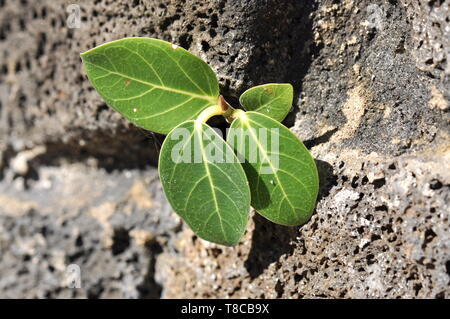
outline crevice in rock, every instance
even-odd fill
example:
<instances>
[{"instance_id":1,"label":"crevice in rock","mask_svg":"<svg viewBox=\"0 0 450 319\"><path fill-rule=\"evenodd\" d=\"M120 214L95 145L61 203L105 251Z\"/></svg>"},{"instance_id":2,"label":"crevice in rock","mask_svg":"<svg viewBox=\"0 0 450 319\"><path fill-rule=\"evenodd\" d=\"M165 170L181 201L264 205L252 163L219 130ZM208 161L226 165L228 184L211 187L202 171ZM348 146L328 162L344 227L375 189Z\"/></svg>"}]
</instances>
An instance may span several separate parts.
<instances>
[{"instance_id":1,"label":"crevice in rock","mask_svg":"<svg viewBox=\"0 0 450 319\"><path fill-rule=\"evenodd\" d=\"M125 170L126 169L145 169L150 166L157 167L160 148L163 142L164 136L159 134L150 132L136 127L132 127L122 135L119 133L112 135L105 132L92 133L84 139L80 146L80 139L78 138L65 142L59 141L45 143L46 152L34 158L31 162L35 168L43 165L52 166L58 166L63 161L70 163L86 162L90 159L95 159L97 168L103 168L108 172Z\"/></svg>"}]
</instances>

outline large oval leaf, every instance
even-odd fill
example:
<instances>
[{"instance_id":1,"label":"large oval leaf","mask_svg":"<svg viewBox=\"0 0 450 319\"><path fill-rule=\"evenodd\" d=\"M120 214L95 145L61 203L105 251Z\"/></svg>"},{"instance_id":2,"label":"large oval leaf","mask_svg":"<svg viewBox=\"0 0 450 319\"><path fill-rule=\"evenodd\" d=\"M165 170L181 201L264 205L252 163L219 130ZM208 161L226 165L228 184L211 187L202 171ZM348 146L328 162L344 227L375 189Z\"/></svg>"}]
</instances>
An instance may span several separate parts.
<instances>
[{"instance_id":1,"label":"large oval leaf","mask_svg":"<svg viewBox=\"0 0 450 319\"><path fill-rule=\"evenodd\" d=\"M228 133L227 142L246 160L243 164L251 188L251 203L257 212L273 222L284 225L297 225L305 223L310 217L314 209L318 191L318 176L315 162L305 147L291 131L276 121L264 115L254 112L240 112L236 119L232 122L231 129Z\"/></svg>"},{"instance_id":2,"label":"large oval leaf","mask_svg":"<svg viewBox=\"0 0 450 319\"><path fill-rule=\"evenodd\" d=\"M81 54L82 61L88 77L93 86L106 102L110 106L136 125L146 129L165 134L179 124L187 120L194 119L204 108L217 103L219 93L218 82L214 73L208 65L200 59L182 48L160 40L148 38L126 38L120 40L107 43Z\"/></svg>"},{"instance_id":3,"label":"large oval leaf","mask_svg":"<svg viewBox=\"0 0 450 319\"><path fill-rule=\"evenodd\" d=\"M159 172L165 194L174 211L179 214L198 236L209 241L229 246L238 243L246 228L250 204L250 192L244 171L230 146L210 127L198 121L188 121L173 129L166 138L162 146L159 161Z\"/></svg>"},{"instance_id":4,"label":"large oval leaf","mask_svg":"<svg viewBox=\"0 0 450 319\"><path fill-rule=\"evenodd\" d=\"M244 92L240 97L240 103L246 111L256 111L266 115L280 122L284 119L291 109L293 101L293 88L291 84L266 84L253 87Z\"/></svg>"}]
</instances>

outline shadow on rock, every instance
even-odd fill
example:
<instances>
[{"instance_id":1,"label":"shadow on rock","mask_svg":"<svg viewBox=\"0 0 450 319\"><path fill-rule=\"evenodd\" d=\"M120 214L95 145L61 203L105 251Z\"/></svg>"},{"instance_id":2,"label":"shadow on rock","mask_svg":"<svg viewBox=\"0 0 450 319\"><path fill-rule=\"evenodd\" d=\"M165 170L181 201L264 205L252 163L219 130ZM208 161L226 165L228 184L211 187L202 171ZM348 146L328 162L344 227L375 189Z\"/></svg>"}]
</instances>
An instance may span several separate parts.
<instances>
[{"instance_id":1,"label":"shadow on rock","mask_svg":"<svg viewBox=\"0 0 450 319\"><path fill-rule=\"evenodd\" d=\"M259 5L259 10L250 31L250 39L255 48L249 64L246 82L249 87L266 83L291 83L294 88L294 108L283 122L286 126L291 127L294 123L298 109L296 102L301 91L303 79L308 70L313 59L318 53L321 48L314 46L311 14L314 10L316 5L315 1L309 0L302 1L276 0L268 0Z\"/></svg>"},{"instance_id":2,"label":"shadow on rock","mask_svg":"<svg viewBox=\"0 0 450 319\"><path fill-rule=\"evenodd\" d=\"M315 159L319 177L319 192L317 202L328 195L332 187L337 185L337 177L334 173L333 166L326 162L321 160ZM338 130L338 128L336 128L328 131L320 136L303 142L305 146L309 149L320 144L327 143L331 138Z\"/></svg>"},{"instance_id":3,"label":"shadow on rock","mask_svg":"<svg viewBox=\"0 0 450 319\"><path fill-rule=\"evenodd\" d=\"M255 224L255 228L253 232L252 245L248 258L244 264L251 278L255 278L262 274L269 265L278 260L283 254L291 255L295 247L291 242L296 242L299 235L299 226L289 227L276 224L266 219L259 214L255 214L253 218ZM329 163L320 160L316 160L319 177L319 192L317 202L328 195L332 187L336 185L337 176L333 174L333 168Z\"/></svg>"},{"instance_id":4,"label":"shadow on rock","mask_svg":"<svg viewBox=\"0 0 450 319\"><path fill-rule=\"evenodd\" d=\"M333 166L326 162L321 160L315 160L318 172L319 178L319 191L317 201L318 202L325 197L329 195L331 188L337 185L337 176L333 172Z\"/></svg>"},{"instance_id":5,"label":"shadow on rock","mask_svg":"<svg viewBox=\"0 0 450 319\"><path fill-rule=\"evenodd\" d=\"M50 142L46 144L46 152L36 157L30 162L33 166L38 167L42 165L47 166L59 166L62 160L68 163L88 162L93 159L97 168L102 168L109 172L136 169L144 169L150 166L157 167L160 148L164 139L163 135L143 130L135 126L131 127L118 132L113 135L103 132L89 132L82 138L83 143L76 139L64 142L60 141L54 142Z\"/></svg>"},{"instance_id":6,"label":"shadow on rock","mask_svg":"<svg viewBox=\"0 0 450 319\"><path fill-rule=\"evenodd\" d=\"M322 135L318 137L308 140L307 140L303 142L306 148L307 147L309 149L320 144L322 144L328 142L331 138L338 130L338 128L335 128L328 131Z\"/></svg>"},{"instance_id":7,"label":"shadow on rock","mask_svg":"<svg viewBox=\"0 0 450 319\"><path fill-rule=\"evenodd\" d=\"M146 245L146 247L150 256L147 272L141 284L137 288L139 292L139 299L157 299L161 298L162 288L163 288L160 284L155 281L155 267L157 256L162 252L162 248L159 243L155 241L152 241Z\"/></svg>"},{"instance_id":8,"label":"shadow on rock","mask_svg":"<svg viewBox=\"0 0 450 319\"><path fill-rule=\"evenodd\" d=\"M244 264L251 278L255 278L262 274L267 267L272 263L278 260L283 254L292 254L294 247L291 243L298 235L298 227L289 227L276 224L266 219L259 214L255 214L253 218L255 224L255 228L253 232L252 246L248 257Z\"/></svg>"}]
</instances>

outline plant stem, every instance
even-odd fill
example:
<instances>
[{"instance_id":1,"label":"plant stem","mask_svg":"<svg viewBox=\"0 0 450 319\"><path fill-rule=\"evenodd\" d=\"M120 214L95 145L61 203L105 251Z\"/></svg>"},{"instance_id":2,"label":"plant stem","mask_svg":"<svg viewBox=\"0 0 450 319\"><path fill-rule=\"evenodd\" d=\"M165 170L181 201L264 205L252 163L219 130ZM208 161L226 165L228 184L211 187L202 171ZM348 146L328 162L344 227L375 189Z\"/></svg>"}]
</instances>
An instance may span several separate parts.
<instances>
[{"instance_id":1,"label":"plant stem","mask_svg":"<svg viewBox=\"0 0 450 319\"><path fill-rule=\"evenodd\" d=\"M217 115L221 115L230 123L234 120L236 115L238 112L242 112L241 110L237 110L231 107L225 100L222 95L221 95L218 100L217 104L209 107L202 111L197 118L197 121L201 123L205 123L212 117Z\"/></svg>"},{"instance_id":2,"label":"plant stem","mask_svg":"<svg viewBox=\"0 0 450 319\"><path fill-rule=\"evenodd\" d=\"M212 117L217 115L221 115L224 113L220 106L216 104L209 107L202 111L197 118L196 121L201 123L205 123Z\"/></svg>"},{"instance_id":3,"label":"plant stem","mask_svg":"<svg viewBox=\"0 0 450 319\"><path fill-rule=\"evenodd\" d=\"M229 115L225 117L228 122L228 123L232 123L236 118L245 113L246 112L240 109L233 109L233 110Z\"/></svg>"}]
</instances>

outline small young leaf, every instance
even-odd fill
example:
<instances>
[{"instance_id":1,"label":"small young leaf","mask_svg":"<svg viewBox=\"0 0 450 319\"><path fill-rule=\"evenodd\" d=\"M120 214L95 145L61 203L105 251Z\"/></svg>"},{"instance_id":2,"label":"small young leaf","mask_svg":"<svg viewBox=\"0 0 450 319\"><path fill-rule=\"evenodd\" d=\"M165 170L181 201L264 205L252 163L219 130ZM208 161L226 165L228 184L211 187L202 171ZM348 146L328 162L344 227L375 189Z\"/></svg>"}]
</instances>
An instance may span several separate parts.
<instances>
[{"instance_id":1,"label":"small young leaf","mask_svg":"<svg viewBox=\"0 0 450 319\"><path fill-rule=\"evenodd\" d=\"M107 43L81 54L82 61L88 77L93 86L106 102L110 106L136 125L155 132L166 134L177 125L187 120L194 119L206 107L216 104L219 93L218 82L214 73L208 65L200 59L182 48L161 40L146 38L127 38Z\"/></svg>"},{"instance_id":2,"label":"small young leaf","mask_svg":"<svg viewBox=\"0 0 450 319\"><path fill-rule=\"evenodd\" d=\"M230 246L238 243L246 228L250 204L250 192L244 171L231 148L212 128L198 121L187 121L175 128L166 138L161 149L159 161L159 169L160 177L165 194L172 207L183 219L199 237L212 242Z\"/></svg>"},{"instance_id":3,"label":"small young leaf","mask_svg":"<svg viewBox=\"0 0 450 319\"><path fill-rule=\"evenodd\" d=\"M305 223L310 217L313 211L318 192L318 176L315 162L305 147L291 131L276 121L262 114L254 112L241 112L232 123L227 138L228 143L245 159L244 168L251 188L251 203L257 212L273 222L284 225L299 225Z\"/></svg>"},{"instance_id":4,"label":"small young leaf","mask_svg":"<svg viewBox=\"0 0 450 319\"><path fill-rule=\"evenodd\" d=\"M251 88L244 92L240 97L240 103L246 111L255 111L266 115L280 122L284 119L291 109L293 101L293 88L291 84L265 84Z\"/></svg>"}]
</instances>

